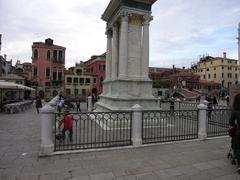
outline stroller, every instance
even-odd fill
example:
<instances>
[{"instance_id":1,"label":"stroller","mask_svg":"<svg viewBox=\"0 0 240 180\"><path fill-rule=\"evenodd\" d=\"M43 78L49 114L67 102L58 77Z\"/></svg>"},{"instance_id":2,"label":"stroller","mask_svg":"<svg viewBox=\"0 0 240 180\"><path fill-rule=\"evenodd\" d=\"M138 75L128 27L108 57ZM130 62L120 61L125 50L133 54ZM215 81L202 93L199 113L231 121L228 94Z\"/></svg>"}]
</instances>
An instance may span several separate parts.
<instances>
[{"instance_id":1,"label":"stroller","mask_svg":"<svg viewBox=\"0 0 240 180\"><path fill-rule=\"evenodd\" d=\"M227 155L227 158L230 159L232 164L235 165L237 164L236 151L236 126L232 127L230 127L228 131L228 133L231 138L231 142L229 151Z\"/></svg>"}]
</instances>

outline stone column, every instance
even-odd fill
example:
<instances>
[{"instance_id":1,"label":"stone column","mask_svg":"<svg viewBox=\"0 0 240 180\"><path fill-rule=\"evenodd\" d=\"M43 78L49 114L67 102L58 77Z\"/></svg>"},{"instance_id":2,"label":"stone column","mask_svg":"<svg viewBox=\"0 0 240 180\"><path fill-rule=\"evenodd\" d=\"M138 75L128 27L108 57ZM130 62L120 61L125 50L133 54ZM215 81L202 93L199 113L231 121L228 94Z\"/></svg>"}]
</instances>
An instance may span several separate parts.
<instances>
[{"instance_id":1,"label":"stone column","mask_svg":"<svg viewBox=\"0 0 240 180\"><path fill-rule=\"evenodd\" d=\"M143 18L143 27L142 44L142 49L141 70L141 77L144 79L149 79L148 72L149 74L149 28L150 22L153 18L152 16L146 15Z\"/></svg>"},{"instance_id":2,"label":"stone column","mask_svg":"<svg viewBox=\"0 0 240 180\"><path fill-rule=\"evenodd\" d=\"M106 59L106 76L105 80L107 80L111 79L112 69L112 32L109 30L106 31L107 39L107 44Z\"/></svg>"},{"instance_id":3,"label":"stone column","mask_svg":"<svg viewBox=\"0 0 240 180\"><path fill-rule=\"evenodd\" d=\"M40 156L43 156L52 154L54 151L53 134L53 130L54 114L54 108L52 107L48 104L47 104L42 108L40 109L41 117L41 139L40 152Z\"/></svg>"},{"instance_id":4,"label":"stone column","mask_svg":"<svg viewBox=\"0 0 240 180\"><path fill-rule=\"evenodd\" d=\"M88 105L87 108L88 112L91 112L92 110L92 105L93 107L92 102L92 96L90 96L92 95L88 96L87 101L88 101Z\"/></svg>"},{"instance_id":5,"label":"stone column","mask_svg":"<svg viewBox=\"0 0 240 180\"><path fill-rule=\"evenodd\" d=\"M132 140L133 146L140 146L142 143L142 107L140 105L136 104L132 107L133 114L132 112Z\"/></svg>"},{"instance_id":6,"label":"stone column","mask_svg":"<svg viewBox=\"0 0 240 180\"><path fill-rule=\"evenodd\" d=\"M197 123L199 123L198 128L198 139L205 140L207 137L207 126L208 122L207 121L207 105L203 104L200 104L197 106L199 110L198 119L199 122Z\"/></svg>"},{"instance_id":7,"label":"stone column","mask_svg":"<svg viewBox=\"0 0 240 180\"><path fill-rule=\"evenodd\" d=\"M117 79L118 73L118 46L119 48L118 44L118 42L119 34L118 36L119 31L118 33L118 28L117 24L114 24L112 29L113 31L112 46L112 77L113 81L115 79Z\"/></svg>"},{"instance_id":8,"label":"stone column","mask_svg":"<svg viewBox=\"0 0 240 180\"><path fill-rule=\"evenodd\" d=\"M119 73L119 78L125 79L129 76L127 75L128 71L127 65L128 63L128 29L128 13L126 13L124 12L121 16L120 32L119 53L119 65L118 69Z\"/></svg>"}]
</instances>

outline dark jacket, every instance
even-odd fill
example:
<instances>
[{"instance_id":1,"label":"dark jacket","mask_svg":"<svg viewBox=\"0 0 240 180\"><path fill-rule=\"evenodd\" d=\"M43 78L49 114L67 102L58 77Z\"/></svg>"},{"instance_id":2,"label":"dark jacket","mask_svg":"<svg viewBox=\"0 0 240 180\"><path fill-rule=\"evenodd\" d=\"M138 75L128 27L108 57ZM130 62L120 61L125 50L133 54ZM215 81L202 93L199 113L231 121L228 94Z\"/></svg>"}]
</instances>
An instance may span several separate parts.
<instances>
[{"instance_id":1,"label":"dark jacket","mask_svg":"<svg viewBox=\"0 0 240 180\"><path fill-rule=\"evenodd\" d=\"M232 111L231 116L229 120L229 125L231 126L238 125L239 127L236 129L239 130L239 134L240 134L240 111Z\"/></svg>"},{"instance_id":2,"label":"dark jacket","mask_svg":"<svg viewBox=\"0 0 240 180\"><path fill-rule=\"evenodd\" d=\"M36 108L41 108L42 107L42 103L40 98L37 98L36 101L35 106L36 104Z\"/></svg>"},{"instance_id":3,"label":"dark jacket","mask_svg":"<svg viewBox=\"0 0 240 180\"><path fill-rule=\"evenodd\" d=\"M233 146L237 149L235 149L236 151L236 155L238 163L240 163L240 111L232 111L231 116L229 120L229 125L231 126L235 126L236 124L236 142L235 140L236 144Z\"/></svg>"}]
</instances>

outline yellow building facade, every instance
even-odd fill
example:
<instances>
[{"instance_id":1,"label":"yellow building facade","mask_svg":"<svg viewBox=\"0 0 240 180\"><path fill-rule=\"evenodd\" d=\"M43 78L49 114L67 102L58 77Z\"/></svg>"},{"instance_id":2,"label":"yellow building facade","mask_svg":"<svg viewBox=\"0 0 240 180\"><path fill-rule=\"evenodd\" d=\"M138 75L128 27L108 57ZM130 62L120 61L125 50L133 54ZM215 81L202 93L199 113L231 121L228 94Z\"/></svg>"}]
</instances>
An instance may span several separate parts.
<instances>
[{"instance_id":1,"label":"yellow building facade","mask_svg":"<svg viewBox=\"0 0 240 180\"><path fill-rule=\"evenodd\" d=\"M206 80L213 81L217 83L220 83L222 87L227 88L234 84L237 84L238 80L238 67L237 60L233 59L230 59L226 57L226 52L225 54L224 52L223 57L215 57L207 56L199 59L201 60L195 64L192 65L192 69L194 74L199 75L201 80Z\"/></svg>"},{"instance_id":2,"label":"yellow building facade","mask_svg":"<svg viewBox=\"0 0 240 180\"><path fill-rule=\"evenodd\" d=\"M76 64L76 66L74 67L69 68L69 69L65 74L65 93L64 93L66 97L73 97L71 98L79 97L83 100L86 100L87 95L91 94L92 85L92 76L84 74L84 69L82 64Z\"/></svg>"}]
</instances>

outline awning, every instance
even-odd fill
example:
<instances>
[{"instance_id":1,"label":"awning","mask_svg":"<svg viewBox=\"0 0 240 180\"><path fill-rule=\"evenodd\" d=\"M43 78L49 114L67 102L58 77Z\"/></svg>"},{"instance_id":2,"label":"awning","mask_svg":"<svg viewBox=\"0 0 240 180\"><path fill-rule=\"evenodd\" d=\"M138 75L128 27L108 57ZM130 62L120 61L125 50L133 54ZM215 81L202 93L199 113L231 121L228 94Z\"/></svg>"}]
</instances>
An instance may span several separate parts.
<instances>
[{"instance_id":1,"label":"awning","mask_svg":"<svg viewBox=\"0 0 240 180\"><path fill-rule=\"evenodd\" d=\"M27 90L34 91L36 90L30 87L19 84L13 83L14 82L9 82L4 80L0 80L0 89L16 89L20 90L18 89Z\"/></svg>"}]
</instances>

